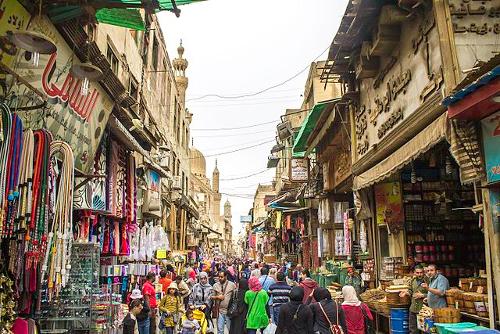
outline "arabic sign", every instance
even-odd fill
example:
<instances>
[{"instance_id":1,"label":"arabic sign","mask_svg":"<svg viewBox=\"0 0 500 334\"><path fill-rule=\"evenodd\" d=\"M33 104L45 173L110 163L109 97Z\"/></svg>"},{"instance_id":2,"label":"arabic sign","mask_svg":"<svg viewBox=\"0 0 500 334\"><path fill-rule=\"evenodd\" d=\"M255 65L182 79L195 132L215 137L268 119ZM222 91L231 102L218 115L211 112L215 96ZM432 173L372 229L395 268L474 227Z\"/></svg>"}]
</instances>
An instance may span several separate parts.
<instances>
[{"instance_id":1,"label":"arabic sign","mask_svg":"<svg viewBox=\"0 0 500 334\"><path fill-rule=\"evenodd\" d=\"M402 201L402 196L399 182L389 182L375 185L374 189L376 206L376 216L378 225L387 225L392 234L402 229L404 222L404 215Z\"/></svg>"},{"instance_id":2,"label":"arabic sign","mask_svg":"<svg viewBox=\"0 0 500 334\"><path fill-rule=\"evenodd\" d=\"M498 149L500 146L500 111L486 118L481 121L483 138L484 149L487 178L487 182L496 182L500 181L500 150Z\"/></svg>"},{"instance_id":3,"label":"arabic sign","mask_svg":"<svg viewBox=\"0 0 500 334\"><path fill-rule=\"evenodd\" d=\"M443 82L442 63L439 42L439 37L433 11L429 10L414 20L406 20L399 26L394 26L394 31L401 31L399 38L397 55L380 56L381 66L377 74L372 78L360 79L360 105L355 114L356 138L355 156L356 162L369 153L376 145L398 129L404 121L414 113L439 90Z\"/></svg>"},{"instance_id":4,"label":"arabic sign","mask_svg":"<svg viewBox=\"0 0 500 334\"><path fill-rule=\"evenodd\" d=\"M46 94L48 103L45 112L38 112L26 113L22 116L26 126L33 128L47 128L52 134L54 139L62 140L68 142L72 148L75 156L75 168L86 173L90 172L94 159L95 153L105 129L108 119L113 107L113 102L99 84L91 82L89 92L86 96L81 94L81 80L74 78L70 73L71 63L79 61L63 38L48 19L44 18L31 23L29 29L44 34L53 40L57 46L57 52L51 55L40 55L39 67L34 67L32 63L23 57L19 57L19 64L15 69L18 74L30 83L33 87ZM22 86L18 95L22 97L20 104L25 105L34 105L42 103L28 88Z\"/></svg>"},{"instance_id":5,"label":"arabic sign","mask_svg":"<svg viewBox=\"0 0 500 334\"><path fill-rule=\"evenodd\" d=\"M10 41L9 36L12 32L26 29L30 19L30 15L17 0L0 0L0 61L7 66L12 67L14 63L17 50L16 46Z\"/></svg>"},{"instance_id":6,"label":"arabic sign","mask_svg":"<svg viewBox=\"0 0 500 334\"><path fill-rule=\"evenodd\" d=\"M500 6L498 1L484 0L480 1L462 0L450 0L449 4L455 40L456 52L460 67L459 73L463 73L464 70L474 68L476 61L486 61L490 59L493 53L498 50L498 39L500 35Z\"/></svg>"},{"instance_id":7,"label":"arabic sign","mask_svg":"<svg viewBox=\"0 0 500 334\"><path fill-rule=\"evenodd\" d=\"M295 182L303 182L308 181L309 177L309 166L308 159L294 158L291 159L290 168L290 181Z\"/></svg>"}]
</instances>

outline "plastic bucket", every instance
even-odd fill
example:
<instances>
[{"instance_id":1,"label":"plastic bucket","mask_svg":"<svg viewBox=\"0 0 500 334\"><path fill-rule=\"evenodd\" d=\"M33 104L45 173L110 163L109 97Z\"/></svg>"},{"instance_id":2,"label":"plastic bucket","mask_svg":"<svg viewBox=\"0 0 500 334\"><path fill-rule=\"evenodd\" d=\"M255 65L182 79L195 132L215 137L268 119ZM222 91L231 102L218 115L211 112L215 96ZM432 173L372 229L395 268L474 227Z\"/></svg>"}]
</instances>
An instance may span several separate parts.
<instances>
[{"instance_id":1,"label":"plastic bucket","mask_svg":"<svg viewBox=\"0 0 500 334\"><path fill-rule=\"evenodd\" d=\"M391 333L398 334L404 334L409 332L409 313L408 309L397 308L394 308L390 309L390 323Z\"/></svg>"}]
</instances>

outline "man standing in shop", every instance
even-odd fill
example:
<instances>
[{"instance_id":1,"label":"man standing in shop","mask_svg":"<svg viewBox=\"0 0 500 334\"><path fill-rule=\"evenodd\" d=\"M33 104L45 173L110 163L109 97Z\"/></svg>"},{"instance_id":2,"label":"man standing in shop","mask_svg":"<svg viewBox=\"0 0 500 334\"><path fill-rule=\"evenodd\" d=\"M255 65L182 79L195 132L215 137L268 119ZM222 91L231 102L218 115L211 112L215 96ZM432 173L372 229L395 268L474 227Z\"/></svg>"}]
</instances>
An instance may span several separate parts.
<instances>
[{"instance_id":1,"label":"man standing in shop","mask_svg":"<svg viewBox=\"0 0 500 334\"><path fill-rule=\"evenodd\" d=\"M450 289L449 288L449 283L447 278L441 274L437 272L438 267L434 264L430 264L427 268L428 268L429 278L430 276L429 284L425 283L425 282L420 285L427 290L427 294L426 301L429 306L433 309L446 308L447 304L445 296L446 290Z\"/></svg>"},{"instance_id":2,"label":"man standing in shop","mask_svg":"<svg viewBox=\"0 0 500 334\"><path fill-rule=\"evenodd\" d=\"M146 281L143 285L142 289L142 293L144 297L145 303L150 310L149 317L150 315L150 325L149 330L150 328L149 334L156 334L156 325L157 303L156 294L154 284L156 277L155 272L149 272L146 277Z\"/></svg>"},{"instance_id":3,"label":"man standing in shop","mask_svg":"<svg viewBox=\"0 0 500 334\"><path fill-rule=\"evenodd\" d=\"M345 285L349 285L354 287L356 293L358 297L362 293L363 283L363 282L360 276L356 271L352 265L348 265L347 268L347 276L345 280Z\"/></svg>"},{"instance_id":4,"label":"man standing in shop","mask_svg":"<svg viewBox=\"0 0 500 334\"><path fill-rule=\"evenodd\" d=\"M414 270L414 276L411 281L410 289L406 291L402 291L400 294L401 298L407 295L411 297L411 303L409 311L409 330L410 334L416 334L419 332L417 326L417 315L420 311L423 305L423 302L426 295L427 290L421 285L428 282L425 276L424 269L421 265L417 265Z\"/></svg>"},{"instance_id":5,"label":"man standing in shop","mask_svg":"<svg viewBox=\"0 0 500 334\"><path fill-rule=\"evenodd\" d=\"M214 307L217 317L217 334L225 334L225 326L227 326L229 331L230 325L230 319L227 315L228 308L231 297L236 289L236 285L232 282L228 280L228 271L221 271L218 276L219 280L213 287L214 292L214 296L209 297L214 301L213 309Z\"/></svg>"}]
</instances>

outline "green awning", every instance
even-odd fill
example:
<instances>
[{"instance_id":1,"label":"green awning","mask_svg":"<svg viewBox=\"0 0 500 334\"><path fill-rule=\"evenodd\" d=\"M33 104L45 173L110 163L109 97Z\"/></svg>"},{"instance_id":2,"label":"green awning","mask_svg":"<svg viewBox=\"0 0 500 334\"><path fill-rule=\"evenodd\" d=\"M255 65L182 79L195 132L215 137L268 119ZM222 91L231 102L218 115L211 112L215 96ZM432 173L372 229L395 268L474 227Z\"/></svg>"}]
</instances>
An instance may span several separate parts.
<instances>
[{"instance_id":1,"label":"green awning","mask_svg":"<svg viewBox=\"0 0 500 334\"><path fill-rule=\"evenodd\" d=\"M300 129L296 138L295 138L292 152L294 157L303 157L307 149L307 143L308 139L315 127L321 115L327 106L338 101L338 99L319 103L315 105L311 111L307 116Z\"/></svg>"},{"instance_id":2,"label":"green awning","mask_svg":"<svg viewBox=\"0 0 500 334\"><path fill-rule=\"evenodd\" d=\"M104 8L96 11L96 18L98 22L117 26L136 30L143 31L145 30L145 24L140 13L139 9L115 8Z\"/></svg>"},{"instance_id":3,"label":"green awning","mask_svg":"<svg viewBox=\"0 0 500 334\"><path fill-rule=\"evenodd\" d=\"M145 30L145 25L139 9L144 7L146 2L142 0L106 0L102 1L89 1L88 5L93 6L96 10L96 18L98 22L141 31ZM55 25L73 19L75 19L85 14L81 6L72 4L65 5L57 4L53 4L48 9L48 16ZM174 10L173 0L158 0L158 6L154 7L155 12L166 11ZM176 6L186 5L191 3L204 1L206 0L175 0Z\"/></svg>"}]
</instances>

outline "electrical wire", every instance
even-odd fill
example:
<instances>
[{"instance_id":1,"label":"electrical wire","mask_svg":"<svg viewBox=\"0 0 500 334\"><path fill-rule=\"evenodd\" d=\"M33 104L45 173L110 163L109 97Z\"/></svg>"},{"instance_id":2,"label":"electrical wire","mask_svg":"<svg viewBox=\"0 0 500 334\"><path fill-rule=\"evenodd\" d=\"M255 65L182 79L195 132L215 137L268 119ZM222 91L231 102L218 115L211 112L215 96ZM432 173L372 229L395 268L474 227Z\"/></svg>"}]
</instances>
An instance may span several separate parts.
<instances>
[{"instance_id":1,"label":"electrical wire","mask_svg":"<svg viewBox=\"0 0 500 334\"><path fill-rule=\"evenodd\" d=\"M271 131L275 132L277 130L273 127L272 129L260 131L256 131L249 133L240 133L228 134L208 135L192 136L193 139L202 138L218 138L229 137L246 136L256 134L268 133Z\"/></svg>"},{"instance_id":2,"label":"electrical wire","mask_svg":"<svg viewBox=\"0 0 500 334\"><path fill-rule=\"evenodd\" d=\"M195 128L189 130L193 131L221 131L234 130L251 128L256 127L263 125L280 122L278 121L280 120L272 120L274 121L270 121L261 123L254 124L247 126L236 127L228 128Z\"/></svg>"},{"instance_id":3,"label":"electrical wire","mask_svg":"<svg viewBox=\"0 0 500 334\"><path fill-rule=\"evenodd\" d=\"M220 179L220 181L228 181L239 180L246 179L250 177L262 174L267 171L270 170L266 168L266 169L260 171L247 175L239 177L229 178Z\"/></svg>"},{"instance_id":4,"label":"electrical wire","mask_svg":"<svg viewBox=\"0 0 500 334\"><path fill-rule=\"evenodd\" d=\"M255 139L249 142L239 143L231 144L233 145L219 147L215 149L215 152L221 150L232 148L233 148L236 146L243 146L247 145L254 144L256 140ZM264 138L258 138L261 140L271 140L276 138L274 137L268 137ZM206 152L207 154L211 154L214 153L214 150L211 150Z\"/></svg>"},{"instance_id":5,"label":"electrical wire","mask_svg":"<svg viewBox=\"0 0 500 334\"><path fill-rule=\"evenodd\" d=\"M216 153L210 155L206 155L204 156L205 158L210 157L216 157L222 155L233 153L248 149L260 146L265 144L270 143L275 141L275 139L272 140L263 142L253 145L240 148L234 150ZM191 157L188 159L192 160L199 159L199 157Z\"/></svg>"},{"instance_id":6,"label":"electrical wire","mask_svg":"<svg viewBox=\"0 0 500 334\"><path fill-rule=\"evenodd\" d=\"M192 101L199 100L203 99L207 97L216 97L222 99L238 99L246 97L256 96L273 89L281 86L287 83L296 78L310 68L311 61L307 66L291 77L279 83L261 90L253 93L243 94L242 95L228 96L216 94L208 94L201 96L197 98L189 99L186 101ZM328 47L321 52L316 58L314 58L312 62L316 61L319 58L330 48L329 44Z\"/></svg>"}]
</instances>

